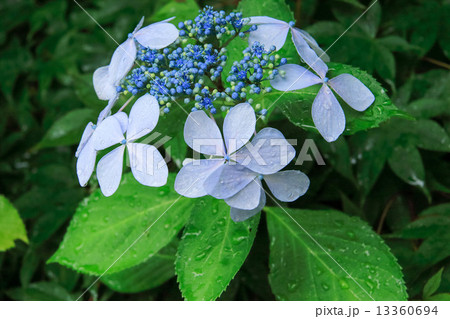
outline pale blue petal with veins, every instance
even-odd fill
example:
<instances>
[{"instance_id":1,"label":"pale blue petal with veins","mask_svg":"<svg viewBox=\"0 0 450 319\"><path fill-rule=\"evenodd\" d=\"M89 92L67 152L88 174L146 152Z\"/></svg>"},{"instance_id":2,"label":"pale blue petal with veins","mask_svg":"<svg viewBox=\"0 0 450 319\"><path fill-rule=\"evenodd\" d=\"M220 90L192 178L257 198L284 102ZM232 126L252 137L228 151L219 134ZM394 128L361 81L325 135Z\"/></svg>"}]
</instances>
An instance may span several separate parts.
<instances>
[{"instance_id":1,"label":"pale blue petal with veins","mask_svg":"<svg viewBox=\"0 0 450 319\"><path fill-rule=\"evenodd\" d=\"M137 48L135 40L147 47L155 49L160 49L165 47L176 41L179 35L177 28L173 25L167 22L173 18L156 23L150 25L141 29L143 18L142 18L135 29L124 42L117 47L108 66L99 67L94 73L93 78L93 85L99 99L108 100L115 98L118 94L116 89L120 82L127 74L133 66L136 58Z\"/></svg>"},{"instance_id":2,"label":"pale blue petal with veins","mask_svg":"<svg viewBox=\"0 0 450 319\"><path fill-rule=\"evenodd\" d=\"M125 113L120 112L113 116L107 117L95 130L92 137L93 147L95 151L100 151L115 145L119 146L107 154L100 160L97 169L97 176L102 193L106 196L110 196L116 191L119 186L122 174L123 159L125 147L126 147L129 155L132 173L136 180L142 184L147 186L158 187L163 185L167 182L168 174L168 168L163 158L159 152L154 146L137 143L133 141L151 132L155 127L158 121L159 115L158 101L148 93L137 100L131 110L128 118ZM127 138L123 137L125 132L127 133Z\"/></svg>"},{"instance_id":3,"label":"pale blue petal with veins","mask_svg":"<svg viewBox=\"0 0 450 319\"><path fill-rule=\"evenodd\" d=\"M373 94L360 80L349 74L341 74L329 80L325 75L320 77L300 65L287 64L279 68L280 72L271 83L274 88L281 91L289 91L302 89L317 84L323 84L314 100L312 107L312 115L313 121L320 134L329 142L333 142L344 132L346 120L345 115L338 101L334 95L330 87L351 107L357 111L364 111L374 102L375 98Z\"/></svg>"}]
</instances>

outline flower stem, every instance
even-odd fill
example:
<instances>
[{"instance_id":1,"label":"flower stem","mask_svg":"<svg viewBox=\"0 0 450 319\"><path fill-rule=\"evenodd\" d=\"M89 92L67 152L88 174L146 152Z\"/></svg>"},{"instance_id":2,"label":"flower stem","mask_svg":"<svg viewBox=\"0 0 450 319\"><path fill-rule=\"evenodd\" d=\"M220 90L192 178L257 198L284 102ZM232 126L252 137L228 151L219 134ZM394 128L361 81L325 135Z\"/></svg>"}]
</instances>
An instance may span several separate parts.
<instances>
[{"instance_id":1,"label":"flower stem","mask_svg":"<svg viewBox=\"0 0 450 319\"><path fill-rule=\"evenodd\" d=\"M435 59L427 57L423 57L422 59L426 61L436 65L444 68L450 70L450 64L445 63Z\"/></svg>"},{"instance_id":2,"label":"flower stem","mask_svg":"<svg viewBox=\"0 0 450 319\"><path fill-rule=\"evenodd\" d=\"M385 219L391 207L394 203L396 200L398 196L398 194L396 194L389 200L384 209L380 218L380 220L377 229L377 234L380 234L382 230Z\"/></svg>"},{"instance_id":3,"label":"flower stem","mask_svg":"<svg viewBox=\"0 0 450 319\"><path fill-rule=\"evenodd\" d=\"M124 104L117 112L121 112L131 101L134 97L134 95L130 97Z\"/></svg>"}]
</instances>

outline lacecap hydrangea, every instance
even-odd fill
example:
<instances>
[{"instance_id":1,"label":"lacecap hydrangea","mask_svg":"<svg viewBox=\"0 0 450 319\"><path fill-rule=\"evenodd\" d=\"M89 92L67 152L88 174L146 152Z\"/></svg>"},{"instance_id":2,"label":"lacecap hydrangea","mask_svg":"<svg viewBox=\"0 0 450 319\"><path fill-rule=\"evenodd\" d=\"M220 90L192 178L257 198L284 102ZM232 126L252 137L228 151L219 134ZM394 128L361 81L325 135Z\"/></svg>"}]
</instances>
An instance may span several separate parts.
<instances>
[{"instance_id":1,"label":"lacecap hydrangea","mask_svg":"<svg viewBox=\"0 0 450 319\"><path fill-rule=\"evenodd\" d=\"M277 20L269 17L244 17L238 12L225 13L206 6L195 19L172 24L172 18L143 27L144 17L113 54L109 64L94 71L93 84L99 99L109 101L95 123L88 122L77 151L77 173L81 187L86 185L94 170L98 152L115 147L100 159L96 171L101 190L105 196L111 196L119 187L122 174L124 153L128 153L132 173L138 182L149 187L158 187L166 184L169 169L160 152L155 147L136 141L156 128L160 116L170 117L173 108L182 108L187 114L183 133L186 144L205 158L186 159L176 179L175 190L185 197L211 196L224 200L230 207L231 218L236 221L242 221L260 212L266 203L266 194L262 182L266 183L274 198L288 203L307 193L309 178L298 170L282 170L295 157L295 151L279 130L268 127L255 131L257 121L268 116L268 110L254 103L253 99L274 89L282 91L297 90L316 84L323 85L312 106L312 116L319 132L329 142L336 140L345 128L345 116L331 89L355 110L362 111L373 103L373 94L356 78L348 74L341 75L330 80L326 77L328 56L307 32L294 27L295 23ZM304 66L288 64L286 59L276 52L284 46L289 32ZM248 40L248 47L244 49L240 60L230 61L226 45L238 37ZM216 118L224 116L223 131L216 123ZM120 107L116 106L123 96L126 101ZM125 113L130 104L129 116Z\"/></svg>"}]
</instances>

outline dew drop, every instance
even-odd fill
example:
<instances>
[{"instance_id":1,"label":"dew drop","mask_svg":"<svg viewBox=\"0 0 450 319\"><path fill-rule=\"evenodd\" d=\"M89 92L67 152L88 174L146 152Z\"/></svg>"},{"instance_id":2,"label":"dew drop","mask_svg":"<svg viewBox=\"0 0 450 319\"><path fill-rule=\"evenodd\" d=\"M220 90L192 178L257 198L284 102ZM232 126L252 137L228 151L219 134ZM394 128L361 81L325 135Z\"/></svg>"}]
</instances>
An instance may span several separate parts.
<instances>
[{"instance_id":1,"label":"dew drop","mask_svg":"<svg viewBox=\"0 0 450 319\"><path fill-rule=\"evenodd\" d=\"M343 226L343 222L340 220L336 220L335 219L334 224L339 227Z\"/></svg>"},{"instance_id":2,"label":"dew drop","mask_svg":"<svg viewBox=\"0 0 450 319\"><path fill-rule=\"evenodd\" d=\"M206 254L205 252L202 252L196 256L195 259L197 260L201 260L205 258Z\"/></svg>"},{"instance_id":3,"label":"dew drop","mask_svg":"<svg viewBox=\"0 0 450 319\"><path fill-rule=\"evenodd\" d=\"M293 291L297 288L297 283L288 283L288 290L292 292Z\"/></svg>"},{"instance_id":4,"label":"dew drop","mask_svg":"<svg viewBox=\"0 0 450 319\"><path fill-rule=\"evenodd\" d=\"M344 280L340 280L340 281L339 283L342 289L348 289L349 287L348 283Z\"/></svg>"}]
</instances>

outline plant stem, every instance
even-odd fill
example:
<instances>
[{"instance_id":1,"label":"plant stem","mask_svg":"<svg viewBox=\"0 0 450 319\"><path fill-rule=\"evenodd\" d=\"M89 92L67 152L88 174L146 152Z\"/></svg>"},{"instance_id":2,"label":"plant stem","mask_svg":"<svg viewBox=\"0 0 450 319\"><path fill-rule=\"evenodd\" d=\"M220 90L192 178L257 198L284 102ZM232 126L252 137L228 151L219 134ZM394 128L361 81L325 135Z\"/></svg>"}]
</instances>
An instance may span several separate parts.
<instances>
[{"instance_id":1,"label":"plant stem","mask_svg":"<svg viewBox=\"0 0 450 319\"><path fill-rule=\"evenodd\" d=\"M237 32L236 35L233 36L224 43L221 47L224 48L233 40L238 36Z\"/></svg>"},{"instance_id":2,"label":"plant stem","mask_svg":"<svg viewBox=\"0 0 450 319\"><path fill-rule=\"evenodd\" d=\"M445 63L435 59L427 57L423 57L422 59L426 61L436 65L444 68L450 70L450 64Z\"/></svg>"},{"instance_id":3,"label":"plant stem","mask_svg":"<svg viewBox=\"0 0 450 319\"><path fill-rule=\"evenodd\" d=\"M296 3L295 8L295 12L297 21L300 21L301 17L301 10L302 0L297 0Z\"/></svg>"},{"instance_id":4,"label":"plant stem","mask_svg":"<svg viewBox=\"0 0 450 319\"><path fill-rule=\"evenodd\" d=\"M134 95L130 97L118 111L119 112L121 112L131 101L134 97Z\"/></svg>"},{"instance_id":5,"label":"plant stem","mask_svg":"<svg viewBox=\"0 0 450 319\"><path fill-rule=\"evenodd\" d=\"M398 196L398 194L395 195L391 197L391 198L386 205L382 213L377 229L377 234L380 234L386 217L391 207L397 198Z\"/></svg>"}]
</instances>

